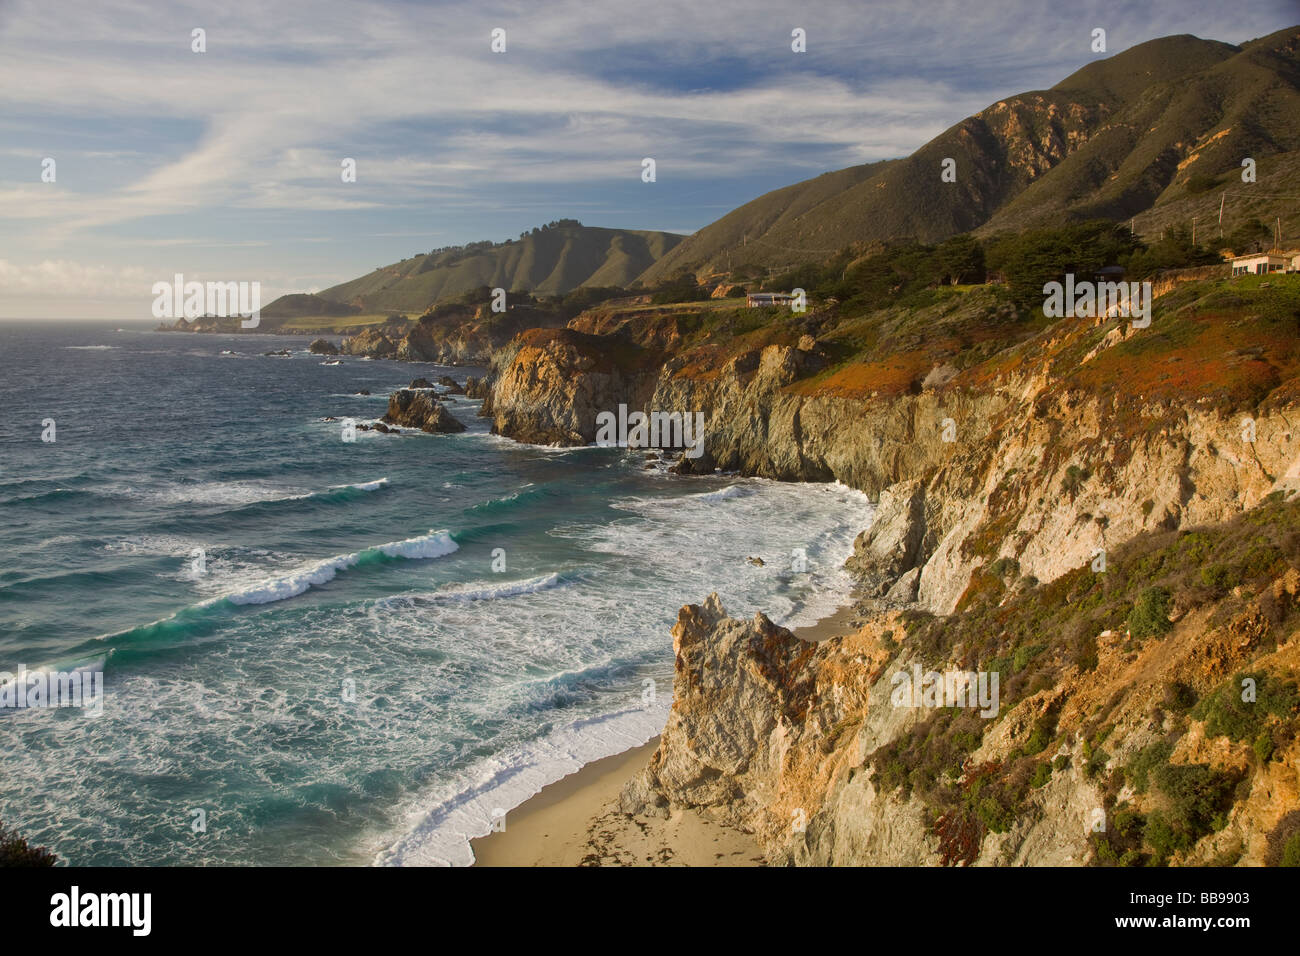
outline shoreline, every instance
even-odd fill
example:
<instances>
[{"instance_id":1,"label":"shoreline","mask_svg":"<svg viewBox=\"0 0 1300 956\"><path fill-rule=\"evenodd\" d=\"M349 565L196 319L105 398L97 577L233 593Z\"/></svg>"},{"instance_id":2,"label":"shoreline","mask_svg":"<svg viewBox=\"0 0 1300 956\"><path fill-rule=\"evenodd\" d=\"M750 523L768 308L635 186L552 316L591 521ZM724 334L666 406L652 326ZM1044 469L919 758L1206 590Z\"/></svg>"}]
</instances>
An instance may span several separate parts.
<instances>
[{"instance_id":1,"label":"shoreline","mask_svg":"<svg viewBox=\"0 0 1300 956\"><path fill-rule=\"evenodd\" d=\"M674 809L666 818L629 816L618 809L618 796L627 782L647 767L661 740L658 734L645 744L590 762L544 788L507 813L503 830L470 840L474 866L493 867L608 866L702 866L749 867L766 865L765 855L754 835L720 823L704 810ZM814 643L854 632L858 606L850 595L848 602L817 622L792 630L796 637Z\"/></svg>"}]
</instances>

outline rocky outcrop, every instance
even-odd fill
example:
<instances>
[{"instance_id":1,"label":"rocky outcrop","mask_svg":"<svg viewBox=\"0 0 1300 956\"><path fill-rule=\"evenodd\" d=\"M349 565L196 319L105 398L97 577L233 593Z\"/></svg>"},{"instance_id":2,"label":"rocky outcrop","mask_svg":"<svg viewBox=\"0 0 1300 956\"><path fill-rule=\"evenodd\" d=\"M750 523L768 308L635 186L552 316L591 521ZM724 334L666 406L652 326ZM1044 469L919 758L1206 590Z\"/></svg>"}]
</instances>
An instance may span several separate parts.
<instances>
[{"instance_id":1,"label":"rocky outcrop","mask_svg":"<svg viewBox=\"0 0 1300 956\"><path fill-rule=\"evenodd\" d=\"M398 390L390 395L388 409L382 420L388 423L410 428L417 428L430 433L456 433L465 431L467 427L454 417L438 399L437 394L433 389L409 388Z\"/></svg>"},{"instance_id":2,"label":"rocky outcrop","mask_svg":"<svg viewBox=\"0 0 1300 956\"><path fill-rule=\"evenodd\" d=\"M381 330L368 329L350 337L343 342L342 349L344 354L377 358L393 359L397 357L397 344Z\"/></svg>"},{"instance_id":3,"label":"rocky outcrop","mask_svg":"<svg viewBox=\"0 0 1300 956\"><path fill-rule=\"evenodd\" d=\"M1168 709L1170 686L1186 686L1206 695L1248 662L1257 673L1300 674L1300 638L1269 652L1254 604L1216 627L1211 609L1187 616L1163 639L1133 652L1119 635L1103 634L1095 667L1067 667L1051 687L1019 698L981 728L983 740L953 774L958 793L1021 759L1046 720L1057 743L1038 758L1048 773L1024 790L1014 814L992 830L972 815L969 830L949 826L923 799L888 782L890 746L924 728L933 711L895 700L895 676L921 664L917 649L894 641L907 628L895 610L876 613L856 632L812 645L759 615L748 621L728 618L715 593L703 605L683 607L673 631L675 662L672 710L649 766L624 787L618 806L627 815L665 816L680 808L699 808L758 837L772 865L1086 865L1099 859L1098 820L1117 821L1116 784L1107 782L1108 772L1129 764L1146 748L1168 739L1178 723ZM1168 759L1174 765L1198 765L1242 780L1221 825L1178 854L1177 863L1262 865L1270 851L1270 839L1296 807L1298 742L1293 735L1262 761L1249 745L1207 735L1205 720L1192 716ZM1165 798L1127 788L1117 795L1127 813L1163 812ZM1300 573L1292 569L1272 588L1294 607ZM1106 754L1098 751L1097 714L1106 716Z\"/></svg>"},{"instance_id":4,"label":"rocky outcrop","mask_svg":"<svg viewBox=\"0 0 1300 956\"><path fill-rule=\"evenodd\" d=\"M311 354L330 355L339 355L339 349L331 342L323 338L316 338L310 345L308 350Z\"/></svg>"},{"instance_id":5,"label":"rocky outcrop","mask_svg":"<svg viewBox=\"0 0 1300 956\"><path fill-rule=\"evenodd\" d=\"M584 445L595 441L598 413L617 410L620 403L643 404L653 386L662 355L621 340L612 349L607 338L566 329L533 329L519 335L494 361L495 368L491 406L494 432L522 441L537 444Z\"/></svg>"}]
</instances>

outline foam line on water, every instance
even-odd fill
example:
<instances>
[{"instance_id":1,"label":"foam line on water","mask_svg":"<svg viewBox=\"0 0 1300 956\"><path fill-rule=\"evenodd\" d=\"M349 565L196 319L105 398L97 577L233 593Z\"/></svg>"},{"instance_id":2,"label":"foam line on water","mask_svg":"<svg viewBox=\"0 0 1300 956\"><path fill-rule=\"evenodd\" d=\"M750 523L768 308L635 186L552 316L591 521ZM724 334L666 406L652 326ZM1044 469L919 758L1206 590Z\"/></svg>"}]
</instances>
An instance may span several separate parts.
<instances>
[{"instance_id":1,"label":"foam line on water","mask_svg":"<svg viewBox=\"0 0 1300 956\"><path fill-rule=\"evenodd\" d=\"M375 603L382 607L391 607L418 602L463 601L479 601L530 594L558 586L562 580L560 574L554 572L522 580L493 584L482 581L470 582L466 584L450 586L435 592L401 595L381 599Z\"/></svg>"},{"instance_id":2,"label":"foam line on water","mask_svg":"<svg viewBox=\"0 0 1300 956\"><path fill-rule=\"evenodd\" d=\"M430 809L414 816L406 834L374 858L376 866L467 866L475 862L469 840L492 833L495 810L512 811L547 786L579 770L588 763L641 746L660 733L672 702L662 697L649 707L625 710L575 722L525 746L495 755L476 768L476 776L437 798Z\"/></svg>"}]
</instances>

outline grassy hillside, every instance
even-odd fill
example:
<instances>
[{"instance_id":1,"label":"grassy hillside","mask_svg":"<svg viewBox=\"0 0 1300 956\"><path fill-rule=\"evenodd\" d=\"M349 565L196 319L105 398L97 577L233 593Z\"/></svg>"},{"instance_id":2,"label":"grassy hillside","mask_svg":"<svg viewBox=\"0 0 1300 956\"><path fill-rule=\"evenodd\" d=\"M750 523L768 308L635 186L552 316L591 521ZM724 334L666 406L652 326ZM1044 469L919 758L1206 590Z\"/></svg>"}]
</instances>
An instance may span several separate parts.
<instances>
[{"instance_id":1,"label":"grassy hillside","mask_svg":"<svg viewBox=\"0 0 1300 956\"><path fill-rule=\"evenodd\" d=\"M696 233L646 270L641 281L651 285L684 270L702 274L750 268L772 270L823 259L849 245L910 238L929 243L966 231L1015 232L1038 225L1099 217L1122 221L1138 215L1138 234L1155 235L1171 221L1216 217L1225 190L1225 230L1244 220L1296 213L1294 173L1300 162L1300 28L1291 28L1239 47L1185 35L1156 39L1085 67L1048 90L1011 96L956 124L906 158L835 172L764 195ZM1259 163L1259 183L1242 184L1239 163L1247 155ZM956 161L956 182L941 182L941 164L946 157Z\"/></svg>"},{"instance_id":2,"label":"grassy hillside","mask_svg":"<svg viewBox=\"0 0 1300 956\"><path fill-rule=\"evenodd\" d=\"M683 238L670 233L586 227L573 221L565 221L501 243L484 242L438 250L376 269L367 275L322 291L318 298L369 312L423 312L432 305L458 298L482 286L555 295L590 286L625 286Z\"/></svg>"}]
</instances>

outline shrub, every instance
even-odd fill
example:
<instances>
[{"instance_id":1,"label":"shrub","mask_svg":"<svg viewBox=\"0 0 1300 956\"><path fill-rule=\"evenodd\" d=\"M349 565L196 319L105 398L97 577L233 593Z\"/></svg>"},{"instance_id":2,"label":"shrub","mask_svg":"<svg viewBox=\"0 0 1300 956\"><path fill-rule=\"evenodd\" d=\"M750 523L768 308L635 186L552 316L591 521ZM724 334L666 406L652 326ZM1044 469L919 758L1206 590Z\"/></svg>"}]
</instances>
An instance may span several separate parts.
<instances>
[{"instance_id":1,"label":"shrub","mask_svg":"<svg viewBox=\"0 0 1300 956\"><path fill-rule=\"evenodd\" d=\"M1012 664L1012 671L1017 672L1022 671L1033 659L1046 650L1046 644L1033 644L1018 648L1013 655Z\"/></svg>"},{"instance_id":2,"label":"shrub","mask_svg":"<svg viewBox=\"0 0 1300 956\"><path fill-rule=\"evenodd\" d=\"M1027 756L1032 756L1042 752L1051 742L1055 735L1056 727L1056 719L1054 715L1049 714L1041 717L1036 721L1032 733L1021 749L1022 753Z\"/></svg>"},{"instance_id":3,"label":"shrub","mask_svg":"<svg viewBox=\"0 0 1300 956\"><path fill-rule=\"evenodd\" d=\"M1180 835L1181 845L1189 846L1202 836L1221 827L1231 805L1233 793L1240 776L1231 772L1214 770L1207 764L1162 765L1155 770L1154 779L1160 789L1171 801L1170 824Z\"/></svg>"},{"instance_id":4,"label":"shrub","mask_svg":"<svg viewBox=\"0 0 1300 956\"><path fill-rule=\"evenodd\" d=\"M1261 764L1267 763L1270 759L1274 751L1274 743L1271 735L1265 732L1260 734L1255 740L1252 746L1255 754Z\"/></svg>"},{"instance_id":5,"label":"shrub","mask_svg":"<svg viewBox=\"0 0 1300 956\"><path fill-rule=\"evenodd\" d=\"M1036 789L1046 784L1050 779L1053 771L1052 764L1044 762L1036 765L1034 772L1030 780L1030 787Z\"/></svg>"},{"instance_id":6,"label":"shrub","mask_svg":"<svg viewBox=\"0 0 1300 956\"><path fill-rule=\"evenodd\" d=\"M1238 674L1202 701L1192 712L1195 718L1205 720L1207 736L1226 736L1236 742L1256 739L1270 715L1289 722L1300 708L1300 693L1295 682L1284 682L1263 672ZM1255 701L1243 700L1242 686L1247 677L1255 681Z\"/></svg>"},{"instance_id":7,"label":"shrub","mask_svg":"<svg viewBox=\"0 0 1300 956\"><path fill-rule=\"evenodd\" d=\"M1061 489L1073 499L1090 475L1088 471L1076 465L1069 465L1061 483Z\"/></svg>"},{"instance_id":8,"label":"shrub","mask_svg":"<svg viewBox=\"0 0 1300 956\"><path fill-rule=\"evenodd\" d=\"M57 856L43 847L33 847L28 844L27 840L5 829L0 821L0 867L45 867L54 866L57 862Z\"/></svg>"},{"instance_id":9,"label":"shrub","mask_svg":"<svg viewBox=\"0 0 1300 956\"><path fill-rule=\"evenodd\" d=\"M1267 836L1264 857L1265 866L1300 866L1300 810L1293 810L1285 815Z\"/></svg>"},{"instance_id":10,"label":"shrub","mask_svg":"<svg viewBox=\"0 0 1300 956\"><path fill-rule=\"evenodd\" d=\"M1149 786L1152 771L1161 766L1166 765L1173 750L1172 744L1167 741L1159 741L1140 750L1125 769L1125 774L1137 793L1145 793Z\"/></svg>"},{"instance_id":11,"label":"shrub","mask_svg":"<svg viewBox=\"0 0 1300 956\"><path fill-rule=\"evenodd\" d=\"M1097 641L1095 634L1089 633L1075 644L1072 656L1072 662L1078 667L1081 672L1089 672L1095 670L1099 662L1099 655Z\"/></svg>"},{"instance_id":12,"label":"shrub","mask_svg":"<svg viewBox=\"0 0 1300 956\"><path fill-rule=\"evenodd\" d=\"M1132 637L1139 640L1159 636L1167 632L1171 627L1168 617L1171 595L1167 588L1160 587L1149 587L1142 592L1129 615L1128 626Z\"/></svg>"},{"instance_id":13,"label":"shrub","mask_svg":"<svg viewBox=\"0 0 1300 956\"><path fill-rule=\"evenodd\" d=\"M1281 858L1278 865L1284 867L1300 867L1300 833L1295 834L1297 835L1292 836L1284 846Z\"/></svg>"},{"instance_id":14,"label":"shrub","mask_svg":"<svg viewBox=\"0 0 1300 956\"><path fill-rule=\"evenodd\" d=\"M1233 587L1237 582L1231 569L1221 564L1215 564L1201 569L1200 576L1202 583L1213 591L1216 596L1221 596Z\"/></svg>"},{"instance_id":15,"label":"shrub","mask_svg":"<svg viewBox=\"0 0 1300 956\"><path fill-rule=\"evenodd\" d=\"M996 560L989 566L989 573L999 578L1006 578L1018 574L1019 570L1019 565L1016 559L1009 557L1004 557Z\"/></svg>"}]
</instances>

